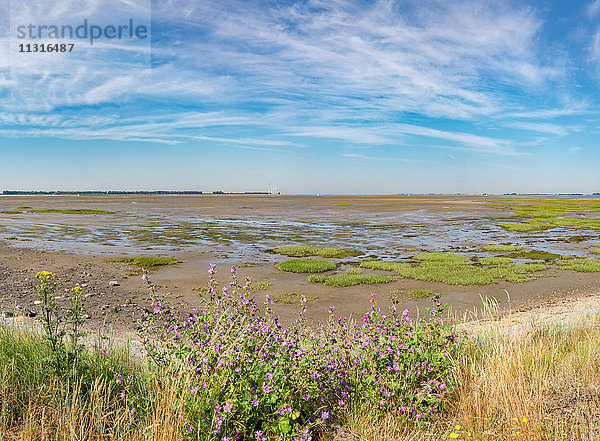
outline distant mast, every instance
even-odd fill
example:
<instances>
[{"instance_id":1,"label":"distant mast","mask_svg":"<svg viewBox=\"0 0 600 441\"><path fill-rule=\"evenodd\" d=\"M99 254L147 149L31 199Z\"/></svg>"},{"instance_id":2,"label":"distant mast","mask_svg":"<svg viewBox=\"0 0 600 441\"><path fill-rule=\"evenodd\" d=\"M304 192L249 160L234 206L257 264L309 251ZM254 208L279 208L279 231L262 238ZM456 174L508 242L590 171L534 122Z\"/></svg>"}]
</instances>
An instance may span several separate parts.
<instances>
[{"instance_id":1,"label":"distant mast","mask_svg":"<svg viewBox=\"0 0 600 441\"><path fill-rule=\"evenodd\" d=\"M272 195L276 195L279 194L278 189L278 188L275 184L271 183L269 183L268 188L268 194Z\"/></svg>"}]
</instances>

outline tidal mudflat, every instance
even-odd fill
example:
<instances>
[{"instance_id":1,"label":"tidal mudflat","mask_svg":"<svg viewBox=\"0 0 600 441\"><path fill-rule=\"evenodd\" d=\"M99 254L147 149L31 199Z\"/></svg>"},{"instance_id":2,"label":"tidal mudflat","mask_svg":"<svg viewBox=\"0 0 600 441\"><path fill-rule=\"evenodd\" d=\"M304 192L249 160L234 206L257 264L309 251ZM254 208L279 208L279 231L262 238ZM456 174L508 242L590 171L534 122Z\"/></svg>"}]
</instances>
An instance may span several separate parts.
<instances>
[{"instance_id":1,"label":"tidal mudflat","mask_svg":"<svg viewBox=\"0 0 600 441\"><path fill-rule=\"evenodd\" d=\"M153 279L175 298L193 304L197 287L204 283L209 264L216 263L221 279L226 280L231 265L236 265L240 276L251 276L256 282L256 297L288 298L285 293L310 297L308 318L317 321L325 320L329 306L334 304L339 314L361 314L368 308L372 290L385 300L392 293L420 293L401 297L410 311L430 306L427 293L436 292L458 313L482 306L482 299L495 297L502 306L525 308L552 298L600 290L598 253L600 242L600 198L446 197L342 196L257 196L215 195L174 196L106 196L0 196L0 298L4 310L17 307L24 311L33 307L34 291L28 299L21 287L33 283L35 272L45 269L65 275L64 290L76 282L86 284L91 295L89 305L99 321L125 322L120 315L145 296L136 261L114 262L118 258L169 257L168 264L152 266ZM291 317L297 306L288 300L274 304L284 319ZM120 285L107 285L114 280Z\"/></svg>"}]
</instances>

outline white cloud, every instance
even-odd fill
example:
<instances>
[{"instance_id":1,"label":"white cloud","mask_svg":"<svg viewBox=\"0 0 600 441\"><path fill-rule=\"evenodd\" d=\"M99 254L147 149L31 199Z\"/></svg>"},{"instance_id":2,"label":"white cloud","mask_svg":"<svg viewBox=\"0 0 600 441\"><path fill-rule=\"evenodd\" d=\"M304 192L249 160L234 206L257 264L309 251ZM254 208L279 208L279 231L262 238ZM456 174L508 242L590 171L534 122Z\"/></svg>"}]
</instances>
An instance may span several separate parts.
<instances>
[{"instance_id":1,"label":"white cloud","mask_svg":"<svg viewBox=\"0 0 600 441\"><path fill-rule=\"evenodd\" d=\"M393 1L381 0L369 3L347 0L295 2L268 8L264 3L232 0L166 0L153 3L156 20L153 53L158 65L126 74L113 75L110 60L99 60L94 64L73 61L73 76L13 76L0 72L0 122L13 134L68 137L86 139L151 139L163 142L199 140L267 148L296 145L289 136L340 140L348 144L398 145L406 134L449 140L486 153L512 154L515 148L505 140L399 123L406 112L426 117L472 121L506 117L532 88L544 88L564 75L560 67L540 57L537 36L543 23L537 10L504 2L466 0L451 2L434 0L405 2L402 9ZM264 127L270 135L239 138L205 130L213 123L213 127ZM556 117L581 111L575 108L531 110L525 108L513 114L532 119ZM220 111L182 114L180 107L206 106ZM92 116L79 109L102 108ZM98 9L101 2L88 0L89 8ZM515 98L503 88L519 90ZM489 87L489 78L498 80L494 87ZM0 68L7 65L0 55ZM114 107L125 110L115 115Z\"/></svg>"},{"instance_id":2,"label":"white cloud","mask_svg":"<svg viewBox=\"0 0 600 441\"><path fill-rule=\"evenodd\" d=\"M600 12L600 0L595 0L588 5L587 9L587 13L590 18L595 18Z\"/></svg>"},{"instance_id":3,"label":"white cloud","mask_svg":"<svg viewBox=\"0 0 600 441\"><path fill-rule=\"evenodd\" d=\"M584 150L582 147L581 147L574 146L569 148L569 152L571 155L576 154Z\"/></svg>"},{"instance_id":4,"label":"white cloud","mask_svg":"<svg viewBox=\"0 0 600 441\"><path fill-rule=\"evenodd\" d=\"M509 125L513 127L529 131L533 131L537 132L546 133L558 136L564 136L568 135L572 131L577 130L577 127L567 127L556 124L533 122L515 122Z\"/></svg>"}]
</instances>

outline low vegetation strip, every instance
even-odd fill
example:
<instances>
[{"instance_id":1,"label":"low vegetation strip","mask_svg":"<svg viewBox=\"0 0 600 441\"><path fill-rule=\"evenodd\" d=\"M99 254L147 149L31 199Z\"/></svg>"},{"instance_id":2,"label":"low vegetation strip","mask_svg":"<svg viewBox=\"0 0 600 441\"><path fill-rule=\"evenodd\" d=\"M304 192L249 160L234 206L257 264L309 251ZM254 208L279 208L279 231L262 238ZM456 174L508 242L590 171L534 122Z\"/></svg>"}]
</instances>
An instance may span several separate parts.
<instances>
[{"instance_id":1,"label":"low vegetation strip","mask_svg":"<svg viewBox=\"0 0 600 441\"><path fill-rule=\"evenodd\" d=\"M559 259L561 255L544 251L534 250L523 250L514 252L507 255L507 257L516 258L536 260L545 260L547 261Z\"/></svg>"},{"instance_id":2,"label":"low vegetation strip","mask_svg":"<svg viewBox=\"0 0 600 441\"><path fill-rule=\"evenodd\" d=\"M137 266L141 268L150 268L152 267L170 265L180 263L178 260L172 257L123 257L119 258L106 259L109 262L115 262L126 263Z\"/></svg>"},{"instance_id":3,"label":"low vegetation strip","mask_svg":"<svg viewBox=\"0 0 600 441\"><path fill-rule=\"evenodd\" d=\"M272 250L276 253L292 257L299 257L316 256L328 258L332 258L351 257L360 255L360 252L336 247L324 247L302 246L284 246Z\"/></svg>"},{"instance_id":4,"label":"low vegetation strip","mask_svg":"<svg viewBox=\"0 0 600 441\"><path fill-rule=\"evenodd\" d=\"M303 259L291 259L277 264L277 268L282 271L300 273L318 273L332 270L336 268L336 264L333 262L325 260L305 258Z\"/></svg>"},{"instance_id":5,"label":"low vegetation strip","mask_svg":"<svg viewBox=\"0 0 600 441\"><path fill-rule=\"evenodd\" d=\"M480 258L481 265L474 265L466 257L451 253L436 252L420 254L413 258L420 263L370 261L362 262L360 266L364 268L392 271L404 278L426 281L442 282L451 285L487 285L495 282L495 279L504 279L510 282L517 283L525 282L535 279L530 274L548 269L546 265L535 263L516 265L503 258Z\"/></svg>"},{"instance_id":6,"label":"low vegetation strip","mask_svg":"<svg viewBox=\"0 0 600 441\"><path fill-rule=\"evenodd\" d=\"M484 246L482 250L494 252L493 251L505 252L518 251L522 249L522 247L520 246L508 245L492 245L490 246Z\"/></svg>"},{"instance_id":7,"label":"low vegetation strip","mask_svg":"<svg viewBox=\"0 0 600 441\"><path fill-rule=\"evenodd\" d=\"M503 223L499 225L510 231L521 232L528 232L544 230L558 227L580 229L600 230L600 219L593 217L585 217L591 213L600 213L600 202L596 199L575 199L571 200L549 200L529 201L525 204L514 203L512 204L487 204L486 207L513 211L515 217L526 217L531 219L516 223ZM533 205L531 202L537 202Z\"/></svg>"},{"instance_id":8,"label":"low vegetation strip","mask_svg":"<svg viewBox=\"0 0 600 441\"><path fill-rule=\"evenodd\" d=\"M345 287L363 284L371 285L376 284L389 283L394 281L393 277L385 275L367 274L351 274L345 273L334 277L319 275L313 275L309 276L309 282L314 283L322 283L330 286L339 287Z\"/></svg>"},{"instance_id":9,"label":"low vegetation strip","mask_svg":"<svg viewBox=\"0 0 600 441\"><path fill-rule=\"evenodd\" d=\"M308 302L313 301L318 299L318 297L314 295L310 295L306 296L297 292L293 292L289 293L285 292L284 293L280 293L272 296L272 300L274 303L289 304L299 304L304 301Z\"/></svg>"},{"instance_id":10,"label":"low vegetation strip","mask_svg":"<svg viewBox=\"0 0 600 441\"><path fill-rule=\"evenodd\" d=\"M580 272L600 272L600 260L596 259L576 258L571 259L562 259L556 263L559 268L572 270Z\"/></svg>"},{"instance_id":11,"label":"low vegetation strip","mask_svg":"<svg viewBox=\"0 0 600 441\"><path fill-rule=\"evenodd\" d=\"M32 209L28 211L31 213L49 213L72 214L117 214L113 211L102 210L88 209Z\"/></svg>"}]
</instances>

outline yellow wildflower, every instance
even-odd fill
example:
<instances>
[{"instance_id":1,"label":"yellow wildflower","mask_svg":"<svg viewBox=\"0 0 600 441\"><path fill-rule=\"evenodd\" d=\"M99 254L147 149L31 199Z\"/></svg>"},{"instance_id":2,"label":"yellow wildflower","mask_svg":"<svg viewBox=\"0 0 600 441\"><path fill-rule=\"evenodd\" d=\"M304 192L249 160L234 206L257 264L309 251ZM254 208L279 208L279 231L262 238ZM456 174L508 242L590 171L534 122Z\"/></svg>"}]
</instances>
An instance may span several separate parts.
<instances>
[{"instance_id":1,"label":"yellow wildflower","mask_svg":"<svg viewBox=\"0 0 600 441\"><path fill-rule=\"evenodd\" d=\"M455 439L459 438L459 434L455 433L456 432L452 432L449 434L449 438L454 439Z\"/></svg>"},{"instance_id":2,"label":"yellow wildflower","mask_svg":"<svg viewBox=\"0 0 600 441\"><path fill-rule=\"evenodd\" d=\"M523 423L527 423L528 421L529 420L525 417L523 417L522 420Z\"/></svg>"},{"instance_id":3,"label":"yellow wildflower","mask_svg":"<svg viewBox=\"0 0 600 441\"><path fill-rule=\"evenodd\" d=\"M82 292L82 288L79 286L75 286L72 290L73 292L78 293Z\"/></svg>"},{"instance_id":4,"label":"yellow wildflower","mask_svg":"<svg viewBox=\"0 0 600 441\"><path fill-rule=\"evenodd\" d=\"M36 274L36 278L40 279L44 279L48 278L50 279L54 279L56 275L53 273L46 271L41 271Z\"/></svg>"}]
</instances>

